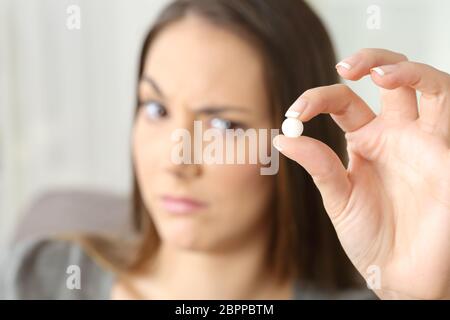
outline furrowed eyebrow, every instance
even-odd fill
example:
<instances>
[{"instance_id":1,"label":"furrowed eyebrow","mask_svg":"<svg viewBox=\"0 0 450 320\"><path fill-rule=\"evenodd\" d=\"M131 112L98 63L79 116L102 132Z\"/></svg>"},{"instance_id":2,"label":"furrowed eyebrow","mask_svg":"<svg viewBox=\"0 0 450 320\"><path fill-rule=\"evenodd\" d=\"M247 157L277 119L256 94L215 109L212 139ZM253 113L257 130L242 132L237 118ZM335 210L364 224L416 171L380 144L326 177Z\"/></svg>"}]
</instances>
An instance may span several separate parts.
<instances>
[{"instance_id":1,"label":"furrowed eyebrow","mask_svg":"<svg viewBox=\"0 0 450 320\"><path fill-rule=\"evenodd\" d=\"M249 111L245 108L232 106L208 106L206 107L202 108L193 111L197 114L201 114L212 115L219 114L227 112L235 112L246 113Z\"/></svg>"},{"instance_id":2,"label":"furrowed eyebrow","mask_svg":"<svg viewBox=\"0 0 450 320\"><path fill-rule=\"evenodd\" d=\"M227 112L236 112L247 113L250 111L246 108L235 106L218 105L216 106L207 106L193 111L197 114L201 114L212 115L219 114ZM165 98L165 96L161 89L154 79L147 75L143 75L140 80L149 84L155 91L160 97Z\"/></svg>"},{"instance_id":3,"label":"furrowed eyebrow","mask_svg":"<svg viewBox=\"0 0 450 320\"><path fill-rule=\"evenodd\" d=\"M165 96L161 89L158 85L150 76L144 75L141 77L141 81L143 81L151 85L151 86L160 97L164 98Z\"/></svg>"}]
</instances>

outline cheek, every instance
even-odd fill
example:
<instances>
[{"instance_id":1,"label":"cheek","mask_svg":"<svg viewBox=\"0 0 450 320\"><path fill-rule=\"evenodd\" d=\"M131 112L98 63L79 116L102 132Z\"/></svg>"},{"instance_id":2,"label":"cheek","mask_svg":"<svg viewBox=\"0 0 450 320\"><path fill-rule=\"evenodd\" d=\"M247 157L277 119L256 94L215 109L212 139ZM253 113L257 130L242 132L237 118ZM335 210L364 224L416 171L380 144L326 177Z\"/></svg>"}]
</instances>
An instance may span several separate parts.
<instances>
[{"instance_id":1,"label":"cheek","mask_svg":"<svg viewBox=\"0 0 450 320\"><path fill-rule=\"evenodd\" d=\"M133 134L132 147L133 157L136 169L139 173L145 170L147 166L143 165L151 158L151 151L153 148L149 146L150 140L145 138L147 135L147 130L141 120L137 119L133 129Z\"/></svg>"},{"instance_id":2,"label":"cheek","mask_svg":"<svg viewBox=\"0 0 450 320\"><path fill-rule=\"evenodd\" d=\"M218 194L220 208L216 209L223 215L229 217L235 221L238 220L242 222L247 219L252 221L262 216L267 209L273 196L274 182L274 176L260 175L260 166L256 165L225 165L211 168L210 177L215 181L216 191Z\"/></svg>"},{"instance_id":3,"label":"cheek","mask_svg":"<svg viewBox=\"0 0 450 320\"><path fill-rule=\"evenodd\" d=\"M158 155L161 151L159 144L160 139L157 138L158 132L145 123L145 119L140 119L138 118L135 123L133 130L132 143L132 155L138 181L143 189L147 189L149 187L146 177L150 177L154 175L154 171L158 169L158 162L160 158Z\"/></svg>"}]
</instances>

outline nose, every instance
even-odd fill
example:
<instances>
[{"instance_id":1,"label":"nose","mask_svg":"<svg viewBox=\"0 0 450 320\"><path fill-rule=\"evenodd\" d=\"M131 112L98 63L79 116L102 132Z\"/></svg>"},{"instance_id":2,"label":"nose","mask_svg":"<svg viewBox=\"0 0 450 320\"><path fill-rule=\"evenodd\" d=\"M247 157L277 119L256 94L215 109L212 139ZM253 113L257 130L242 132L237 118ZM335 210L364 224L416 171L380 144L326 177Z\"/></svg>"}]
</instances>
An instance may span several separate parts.
<instances>
[{"instance_id":1,"label":"nose","mask_svg":"<svg viewBox=\"0 0 450 320\"><path fill-rule=\"evenodd\" d=\"M164 170L172 176L180 180L188 180L197 178L202 175L203 168L202 164L195 160L195 153L198 160L202 155L202 147L195 144L195 139L203 139L200 137L195 137L195 135L200 133L195 132L194 120L196 118L186 113L183 114L183 115L174 120L174 125L171 130L169 140L170 140L167 160L166 161ZM183 161L180 163L179 159L183 157ZM183 154L182 155L178 154L180 150ZM184 138L180 139L181 135Z\"/></svg>"},{"instance_id":2,"label":"nose","mask_svg":"<svg viewBox=\"0 0 450 320\"><path fill-rule=\"evenodd\" d=\"M166 171L177 179L180 180L190 180L200 176L201 174L201 170L200 165L196 164L174 164L166 167Z\"/></svg>"}]
</instances>

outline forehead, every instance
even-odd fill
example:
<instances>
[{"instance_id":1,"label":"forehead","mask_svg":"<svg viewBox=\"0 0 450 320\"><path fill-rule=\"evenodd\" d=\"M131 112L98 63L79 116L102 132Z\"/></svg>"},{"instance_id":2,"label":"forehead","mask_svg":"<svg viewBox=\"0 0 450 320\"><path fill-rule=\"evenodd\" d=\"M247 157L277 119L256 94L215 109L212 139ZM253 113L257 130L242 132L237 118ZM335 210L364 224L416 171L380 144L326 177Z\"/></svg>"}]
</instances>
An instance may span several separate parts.
<instances>
[{"instance_id":1,"label":"forehead","mask_svg":"<svg viewBox=\"0 0 450 320\"><path fill-rule=\"evenodd\" d=\"M168 96L184 93L196 98L200 97L214 99L218 96L245 99L252 103L259 103L266 102L264 74L262 59L258 51L244 39L225 28L217 26L200 17L191 15L165 27L153 42L147 54L144 69L144 73L155 79Z\"/></svg>"}]
</instances>

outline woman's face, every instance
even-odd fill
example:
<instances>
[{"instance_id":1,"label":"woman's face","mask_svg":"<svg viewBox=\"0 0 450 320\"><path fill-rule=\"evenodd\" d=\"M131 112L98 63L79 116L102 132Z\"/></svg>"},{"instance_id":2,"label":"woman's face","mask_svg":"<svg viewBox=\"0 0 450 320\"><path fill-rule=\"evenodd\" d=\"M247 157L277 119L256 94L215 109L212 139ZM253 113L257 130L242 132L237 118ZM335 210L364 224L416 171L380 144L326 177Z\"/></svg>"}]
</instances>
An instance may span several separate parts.
<instances>
[{"instance_id":1,"label":"woman's face","mask_svg":"<svg viewBox=\"0 0 450 320\"><path fill-rule=\"evenodd\" d=\"M273 192L274 183L273 176L260 175L260 164L190 164L176 164L173 160L173 148L181 143L171 140L172 133L178 129L187 129L194 138L194 120L201 121L203 129L214 129L226 144L225 129L270 128L269 101L264 81L262 60L255 49L239 37L196 16L189 16L166 27L154 40L146 57L143 75L139 85L139 96L140 106L134 127L133 145L136 173L143 200L154 222L162 241L183 248L197 250L223 249L238 245L264 230L270 222L267 215Z\"/></svg>"}]
</instances>

